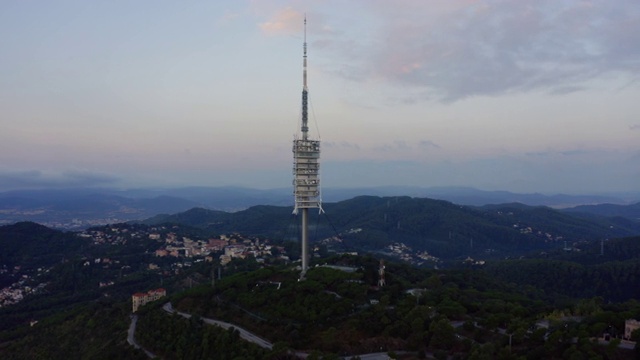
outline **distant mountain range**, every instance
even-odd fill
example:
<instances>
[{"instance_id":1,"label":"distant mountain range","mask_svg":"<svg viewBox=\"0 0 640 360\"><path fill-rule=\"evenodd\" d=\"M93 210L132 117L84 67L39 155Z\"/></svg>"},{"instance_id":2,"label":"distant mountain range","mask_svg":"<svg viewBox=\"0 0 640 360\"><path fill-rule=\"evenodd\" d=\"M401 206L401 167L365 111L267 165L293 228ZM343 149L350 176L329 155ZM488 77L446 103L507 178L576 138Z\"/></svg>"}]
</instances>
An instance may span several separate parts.
<instances>
[{"instance_id":1,"label":"distant mountain range","mask_svg":"<svg viewBox=\"0 0 640 360\"><path fill-rule=\"evenodd\" d=\"M9 191L0 193L0 225L22 221L33 221L53 227L71 229L93 225L144 219L159 214L169 214L181 212L196 207L233 212L260 205L289 206L294 201L290 188L264 190L236 187L186 187L169 189L134 189L126 190L104 189L66 189ZM483 206L488 204L519 203L534 206L547 206L557 208L574 208L567 211L620 216L636 220L640 218L637 204L631 205L640 199L640 194L621 194L614 196L590 195L566 195L520 194L503 191L487 191L458 187L436 187L430 188L408 187L377 187L373 188L351 188L347 189L329 188L323 190L323 200L327 203L337 202L363 195L380 196L404 196L444 200L461 205Z\"/></svg>"},{"instance_id":2,"label":"distant mountain range","mask_svg":"<svg viewBox=\"0 0 640 360\"><path fill-rule=\"evenodd\" d=\"M162 195L146 198L142 197L136 198L110 190L76 189L59 190L15 191L0 193L0 224L6 224L21 221L32 221L56 228L70 228L85 227L91 225L120 222L152 216L161 212L173 213L177 211L184 211L195 206L201 206L201 204L189 200Z\"/></svg>"},{"instance_id":3,"label":"distant mountain range","mask_svg":"<svg viewBox=\"0 0 640 360\"><path fill-rule=\"evenodd\" d=\"M635 204L625 205L610 204L588 205L582 205L567 209L564 210L569 213L580 213L591 214L610 217L622 217L630 219L634 219L640 221L640 202Z\"/></svg>"},{"instance_id":4,"label":"distant mountain range","mask_svg":"<svg viewBox=\"0 0 640 360\"><path fill-rule=\"evenodd\" d=\"M476 207L458 205L447 201L423 198L360 196L355 198L325 205L325 215L313 211L310 222L312 236L317 240L335 236L341 239L337 244L345 250L351 249L377 251L397 242L401 242L416 249L428 250L430 254L444 258L493 253L497 256L521 255L531 251L555 249L577 242L636 235L640 234L640 222L618 217L611 218L595 215L585 218L545 207L534 207L517 203ZM199 208L172 215L159 215L143 221L146 225L179 224L199 228L210 234L235 232L278 239L297 239L299 230L297 218L291 215L292 207L260 205L233 213Z\"/></svg>"}]
</instances>

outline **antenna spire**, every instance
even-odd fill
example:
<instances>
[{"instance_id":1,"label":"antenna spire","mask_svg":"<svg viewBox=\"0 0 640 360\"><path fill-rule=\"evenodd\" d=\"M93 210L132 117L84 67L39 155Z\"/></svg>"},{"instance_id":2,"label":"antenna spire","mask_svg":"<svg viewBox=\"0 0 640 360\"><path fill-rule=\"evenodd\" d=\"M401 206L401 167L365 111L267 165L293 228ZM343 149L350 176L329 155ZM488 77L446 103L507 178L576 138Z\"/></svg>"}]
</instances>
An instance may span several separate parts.
<instances>
[{"instance_id":1,"label":"antenna spire","mask_svg":"<svg viewBox=\"0 0 640 360\"><path fill-rule=\"evenodd\" d=\"M304 22L304 32L303 55L303 81L302 104L302 119L301 130L303 139L306 140L308 135L308 97L307 74L307 52L306 29L306 24L307 22L305 13Z\"/></svg>"},{"instance_id":2,"label":"antenna spire","mask_svg":"<svg viewBox=\"0 0 640 360\"><path fill-rule=\"evenodd\" d=\"M306 26L307 22L306 18L306 14L305 13L304 22L304 33L303 54L303 87L306 91L307 87L307 51L306 30Z\"/></svg>"}]
</instances>

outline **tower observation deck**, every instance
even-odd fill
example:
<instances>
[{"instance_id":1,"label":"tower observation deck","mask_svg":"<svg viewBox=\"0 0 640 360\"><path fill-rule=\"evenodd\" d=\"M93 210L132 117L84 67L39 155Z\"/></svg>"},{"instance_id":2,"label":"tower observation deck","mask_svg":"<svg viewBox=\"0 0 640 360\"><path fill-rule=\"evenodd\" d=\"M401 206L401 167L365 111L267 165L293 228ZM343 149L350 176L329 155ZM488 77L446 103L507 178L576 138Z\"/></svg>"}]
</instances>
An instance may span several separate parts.
<instances>
[{"instance_id":1,"label":"tower observation deck","mask_svg":"<svg viewBox=\"0 0 640 360\"><path fill-rule=\"evenodd\" d=\"M293 182L293 191L295 202L293 213L301 215L302 271L302 278L308 268L309 257L308 252L308 209L313 208L318 208L322 213L320 190L320 180L319 173L320 165L319 161L320 157L320 140L314 140L309 138L308 131L308 100L307 69L306 16L304 22L303 67L303 79L302 102L301 124L300 133L295 136L293 143L293 173L294 177Z\"/></svg>"},{"instance_id":2,"label":"tower observation deck","mask_svg":"<svg viewBox=\"0 0 640 360\"><path fill-rule=\"evenodd\" d=\"M294 179L293 183L294 187L295 204L294 213L298 214L298 209L321 208L320 189L319 167L320 149L320 140L299 139L295 139L293 144L294 162L293 171L294 175Z\"/></svg>"}]
</instances>

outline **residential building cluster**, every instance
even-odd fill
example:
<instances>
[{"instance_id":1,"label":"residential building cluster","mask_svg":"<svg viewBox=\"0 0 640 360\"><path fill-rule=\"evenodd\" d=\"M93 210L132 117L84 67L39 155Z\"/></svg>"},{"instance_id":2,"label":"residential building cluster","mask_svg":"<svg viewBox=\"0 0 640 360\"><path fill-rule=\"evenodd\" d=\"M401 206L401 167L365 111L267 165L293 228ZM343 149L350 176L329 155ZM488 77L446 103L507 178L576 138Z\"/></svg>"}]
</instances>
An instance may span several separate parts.
<instances>
[{"instance_id":1,"label":"residential building cluster","mask_svg":"<svg viewBox=\"0 0 640 360\"><path fill-rule=\"evenodd\" d=\"M513 228L518 230L521 234L530 234L539 237L543 238L545 241L550 242L561 241L565 239L562 236L554 235L548 232L536 229L530 226L525 225L516 223L512 225ZM507 212L497 211L497 215L514 216L514 212Z\"/></svg>"},{"instance_id":2,"label":"residential building cluster","mask_svg":"<svg viewBox=\"0 0 640 360\"><path fill-rule=\"evenodd\" d=\"M400 242L396 242L389 245L385 248L389 251L389 255L409 263L413 265L419 266L424 265L425 262L436 263L440 262L439 258L429 254L427 251L418 251L414 252L412 248L405 244Z\"/></svg>"},{"instance_id":3,"label":"residential building cluster","mask_svg":"<svg viewBox=\"0 0 640 360\"><path fill-rule=\"evenodd\" d=\"M418 251L414 252L412 248L403 243L396 242L387 246L386 249L389 250L388 255L392 256L406 262L419 266L423 265L425 262L436 263L441 261L439 258L428 253L428 251ZM344 251L345 246L342 236L343 235L357 234L363 230L360 228L352 228L336 236L329 237L321 240L320 244L325 245L331 251L335 251L341 247ZM357 255L357 252L345 252L355 255ZM320 249L314 248L314 252Z\"/></svg>"},{"instance_id":4,"label":"residential building cluster","mask_svg":"<svg viewBox=\"0 0 640 360\"><path fill-rule=\"evenodd\" d=\"M143 293L139 292L132 295L132 312L136 312L142 306L150 302L155 301L165 296L166 296L166 290L162 288L157 289L148 291L149 292Z\"/></svg>"},{"instance_id":5,"label":"residential building cluster","mask_svg":"<svg viewBox=\"0 0 640 360\"><path fill-rule=\"evenodd\" d=\"M513 224L513 229L518 229L521 234L531 234L545 239L545 241L560 241L564 239L562 236L556 236L550 233L541 231L542 230L536 230L529 226L522 226L518 224Z\"/></svg>"},{"instance_id":6,"label":"residential building cluster","mask_svg":"<svg viewBox=\"0 0 640 360\"><path fill-rule=\"evenodd\" d=\"M28 275L21 275L19 280L4 288L0 289L0 308L18 303L26 296L30 294L36 294L43 291L47 283L40 283L34 286L29 284L33 283L32 277Z\"/></svg>"},{"instance_id":7,"label":"residential building cluster","mask_svg":"<svg viewBox=\"0 0 640 360\"><path fill-rule=\"evenodd\" d=\"M149 234L149 238L163 242L165 244L155 251L155 256L162 257L170 256L191 258L189 257L205 256L208 261L214 260L212 254L222 252L219 257L221 265L225 265L235 258L243 259L249 256L253 257L259 262L263 262L265 258L274 256L274 249L278 253L283 260L289 260L286 256L284 247L271 245L268 240L263 240L256 238L246 238L238 234L229 235L222 235L218 238L211 238L207 240L194 240L187 237L181 237L172 232L162 235L158 233L153 233Z\"/></svg>"},{"instance_id":8,"label":"residential building cluster","mask_svg":"<svg viewBox=\"0 0 640 360\"><path fill-rule=\"evenodd\" d=\"M426 251L418 251L416 254L417 257L423 260L427 261L436 262L434 263L440 262L440 259L438 257L431 255Z\"/></svg>"},{"instance_id":9,"label":"residential building cluster","mask_svg":"<svg viewBox=\"0 0 640 360\"><path fill-rule=\"evenodd\" d=\"M143 235L136 231L131 231L127 228L124 228L112 226L113 227L105 227L100 230L87 230L83 231L78 234L81 237L91 239L94 245L101 245L105 244L118 245L123 245L133 238L139 238Z\"/></svg>"},{"instance_id":10,"label":"residential building cluster","mask_svg":"<svg viewBox=\"0 0 640 360\"><path fill-rule=\"evenodd\" d=\"M160 248L155 251L155 255L159 257L171 256L176 257L187 257L206 256L213 252L217 252L222 250L226 244L226 241L216 239L204 240L194 240L188 237L179 236L175 233L171 232L164 235L164 236L158 233L153 233L149 234L149 238L164 243Z\"/></svg>"},{"instance_id":11,"label":"residential building cluster","mask_svg":"<svg viewBox=\"0 0 640 360\"><path fill-rule=\"evenodd\" d=\"M202 239L197 239L181 234L180 226L122 226L118 225L110 225L97 229L91 229L80 232L79 236L89 239L95 245L124 245L131 241L152 240L159 246L152 246L149 251L158 258L173 258L182 260L173 264L172 268L178 269L182 267L191 265L192 260L186 261L186 259L199 258L206 261L213 261L215 257L219 257L221 264L225 265L235 258L241 258L254 257L259 263L268 258L277 258L284 261L289 261L284 247L271 245L269 240L263 239L246 237L236 233L229 235L222 235L216 238ZM148 270L159 270L159 266L155 264L148 264Z\"/></svg>"},{"instance_id":12,"label":"residential building cluster","mask_svg":"<svg viewBox=\"0 0 640 360\"><path fill-rule=\"evenodd\" d=\"M411 262L413 256L412 252L412 248L403 243L393 243L389 245L388 244L387 249L391 251L392 255L404 261Z\"/></svg>"},{"instance_id":13,"label":"residential building cluster","mask_svg":"<svg viewBox=\"0 0 640 360\"><path fill-rule=\"evenodd\" d=\"M635 319L627 319L626 321L625 319L625 324L624 339L627 340L631 340L633 332L639 329L640 329L640 321L639 321Z\"/></svg>"}]
</instances>

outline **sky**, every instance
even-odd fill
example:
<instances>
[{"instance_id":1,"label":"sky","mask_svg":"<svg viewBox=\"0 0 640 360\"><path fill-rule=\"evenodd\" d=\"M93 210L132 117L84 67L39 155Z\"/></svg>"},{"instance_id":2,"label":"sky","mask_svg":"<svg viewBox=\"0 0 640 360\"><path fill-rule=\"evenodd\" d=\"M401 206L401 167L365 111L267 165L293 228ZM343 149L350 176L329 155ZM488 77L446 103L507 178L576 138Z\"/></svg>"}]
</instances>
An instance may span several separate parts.
<instances>
[{"instance_id":1,"label":"sky","mask_svg":"<svg viewBox=\"0 0 640 360\"><path fill-rule=\"evenodd\" d=\"M640 4L635 0L598 1L530 0L474 1L470 0L176 1L150 0L126 1L5 1L0 2L0 191L25 188L108 187L242 186L265 189L292 186L292 142L300 127L304 17L307 21L310 136L322 140L321 175L323 187L421 186L469 186L486 190L575 194L640 191Z\"/></svg>"}]
</instances>

